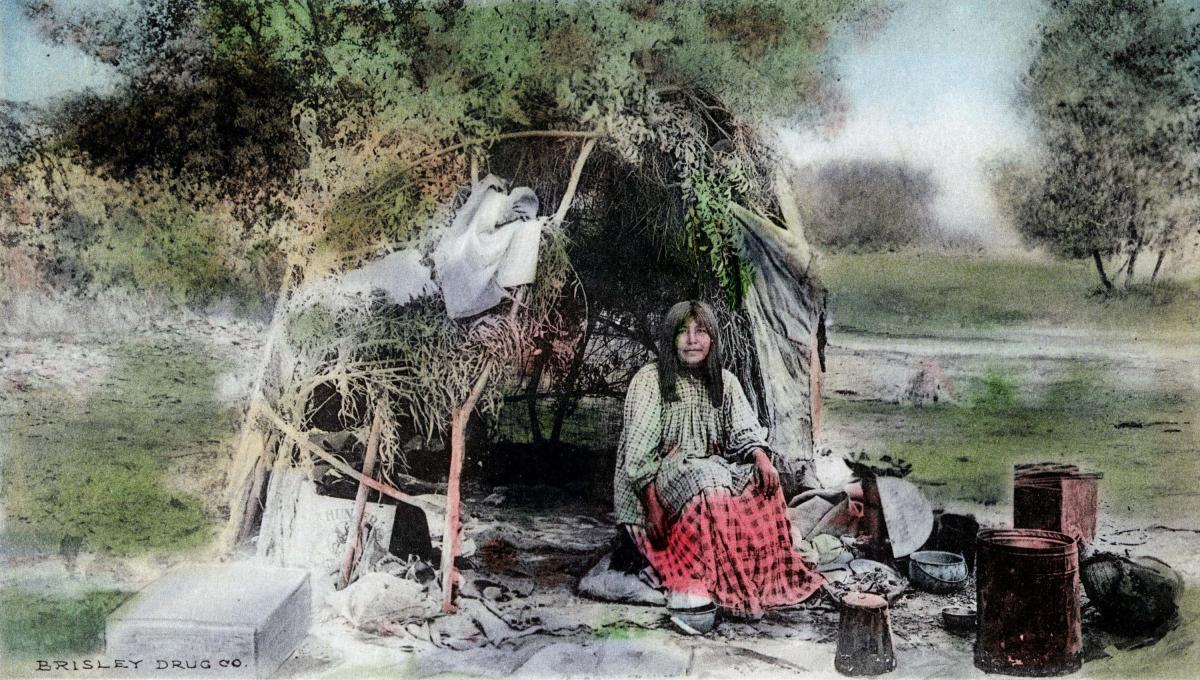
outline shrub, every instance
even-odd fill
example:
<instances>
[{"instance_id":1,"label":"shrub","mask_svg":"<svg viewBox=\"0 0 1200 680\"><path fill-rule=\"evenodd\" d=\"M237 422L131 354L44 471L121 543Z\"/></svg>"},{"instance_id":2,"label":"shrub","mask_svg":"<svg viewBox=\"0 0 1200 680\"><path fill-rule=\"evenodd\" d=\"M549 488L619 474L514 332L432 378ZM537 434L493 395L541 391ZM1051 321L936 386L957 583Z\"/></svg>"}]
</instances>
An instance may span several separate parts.
<instances>
[{"instance_id":1,"label":"shrub","mask_svg":"<svg viewBox=\"0 0 1200 680\"><path fill-rule=\"evenodd\" d=\"M850 160L832 162L800 179L801 214L809 234L817 243L828 248L867 251L888 250L928 240L937 233L931 207L936 188L929 172L915 169L902 163L879 160Z\"/></svg>"},{"instance_id":2,"label":"shrub","mask_svg":"<svg viewBox=\"0 0 1200 680\"><path fill-rule=\"evenodd\" d=\"M175 304L203 305L224 297L246 301L256 293L255 278L261 286L269 277L251 275L260 265L240 256L241 247L220 214L188 206L169 197L163 197L144 206L124 208L97 225L93 241L83 249L78 260L91 284L98 288L125 287L158 295ZM270 251L251 247L250 252L266 257Z\"/></svg>"}]
</instances>

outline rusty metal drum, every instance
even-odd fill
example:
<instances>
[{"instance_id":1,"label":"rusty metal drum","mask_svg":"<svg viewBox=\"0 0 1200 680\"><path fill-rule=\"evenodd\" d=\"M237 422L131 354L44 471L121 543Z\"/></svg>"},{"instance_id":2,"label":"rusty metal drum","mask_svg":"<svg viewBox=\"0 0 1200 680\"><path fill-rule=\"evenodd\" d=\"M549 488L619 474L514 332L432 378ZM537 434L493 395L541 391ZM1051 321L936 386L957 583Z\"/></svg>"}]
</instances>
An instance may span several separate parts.
<instances>
[{"instance_id":1,"label":"rusty metal drum","mask_svg":"<svg viewBox=\"0 0 1200 680\"><path fill-rule=\"evenodd\" d=\"M1077 544L1073 537L1058 532L1030 529L987 529L979 532L977 539L977 595L978 629L974 652L976 666L986 672L1031 676L1050 676L1067 674L1078 670L1082 663L1082 644L1078 571L1079 565Z\"/></svg>"},{"instance_id":2,"label":"rusty metal drum","mask_svg":"<svg viewBox=\"0 0 1200 680\"><path fill-rule=\"evenodd\" d=\"M1103 477L1102 473L1079 470L1075 465L1047 463L1017 465L1014 470L1013 527L1042 529L1066 533L1087 546L1094 540L1097 521L1098 497L1098 483Z\"/></svg>"}]
</instances>

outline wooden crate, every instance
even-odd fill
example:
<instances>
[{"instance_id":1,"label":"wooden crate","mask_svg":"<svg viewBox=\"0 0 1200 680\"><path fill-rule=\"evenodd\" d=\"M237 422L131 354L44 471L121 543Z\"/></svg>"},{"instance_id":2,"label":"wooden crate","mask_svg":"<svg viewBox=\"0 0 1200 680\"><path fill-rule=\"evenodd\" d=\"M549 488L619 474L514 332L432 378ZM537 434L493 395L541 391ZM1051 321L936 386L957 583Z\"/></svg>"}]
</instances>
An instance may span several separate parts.
<instances>
[{"instance_id":1,"label":"wooden crate","mask_svg":"<svg viewBox=\"0 0 1200 680\"><path fill-rule=\"evenodd\" d=\"M311 594L308 572L246 564L222 565L192 565L172 571L142 590L109 617L106 627L106 656L115 659L140 660L136 674L151 677L265 677L275 672L306 636L311 617Z\"/></svg>"}]
</instances>

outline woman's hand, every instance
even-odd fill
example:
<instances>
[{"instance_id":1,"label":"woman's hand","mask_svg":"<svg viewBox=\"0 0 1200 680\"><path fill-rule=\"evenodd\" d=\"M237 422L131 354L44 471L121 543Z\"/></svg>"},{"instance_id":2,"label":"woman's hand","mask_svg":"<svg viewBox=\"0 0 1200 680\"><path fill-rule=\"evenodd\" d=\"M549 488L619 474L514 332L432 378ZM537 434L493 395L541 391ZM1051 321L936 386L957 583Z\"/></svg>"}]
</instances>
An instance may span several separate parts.
<instances>
[{"instance_id":1,"label":"woman's hand","mask_svg":"<svg viewBox=\"0 0 1200 680\"><path fill-rule=\"evenodd\" d=\"M655 486L652 482L644 488L642 498L646 513L646 529L647 537L654 548L661 549L665 547L667 540L667 519L666 512L659 500Z\"/></svg>"},{"instance_id":2,"label":"woman's hand","mask_svg":"<svg viewBox=\"0 0 1200 680\"><path fill-rule=\"evenodd\" d=\"M769 497L774 495L780 487L780 477L778 473L766 452L761 448L755 450L755 482L763 494Z\"/></svg>"}]
</instances>

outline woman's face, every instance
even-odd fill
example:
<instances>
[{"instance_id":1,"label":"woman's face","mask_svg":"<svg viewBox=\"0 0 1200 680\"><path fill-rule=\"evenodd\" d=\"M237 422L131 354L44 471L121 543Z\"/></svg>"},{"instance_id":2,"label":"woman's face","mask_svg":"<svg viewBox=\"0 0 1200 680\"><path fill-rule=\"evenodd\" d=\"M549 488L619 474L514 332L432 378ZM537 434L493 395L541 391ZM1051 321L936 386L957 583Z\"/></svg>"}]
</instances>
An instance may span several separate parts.
<instances>
[{"instance_id":1,"label":"woman's face","mask_svg":"<svg viewBox=\"0 0 1200 680\"><path fill-rule=\"evenodd\" d=\"M698 324L694 318L688 320L685 327L676 335L676 346L678 359L682 365L691 368L701 366L704 362L708 355L712 341L708 331Z\"/></svg>"}]
</instances>

